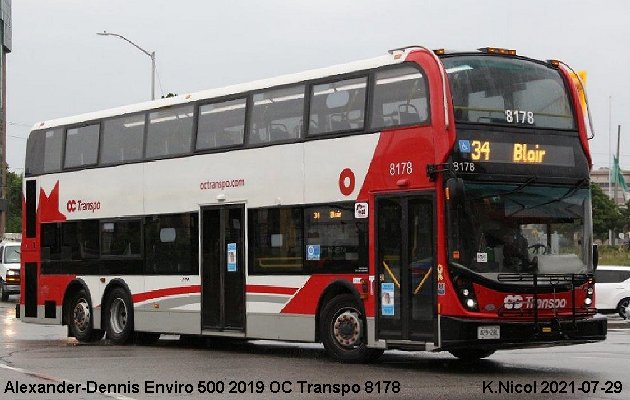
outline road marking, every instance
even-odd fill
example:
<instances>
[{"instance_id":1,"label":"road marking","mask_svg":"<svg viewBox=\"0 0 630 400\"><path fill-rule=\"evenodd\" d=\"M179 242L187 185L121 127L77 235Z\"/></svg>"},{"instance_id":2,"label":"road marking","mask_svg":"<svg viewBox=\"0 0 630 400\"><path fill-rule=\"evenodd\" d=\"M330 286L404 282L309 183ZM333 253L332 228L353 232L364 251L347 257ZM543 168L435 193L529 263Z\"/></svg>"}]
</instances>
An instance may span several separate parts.
<instances>
[{"instance_id":1,"label":"road marking","mask_svg":"<svg viewBox=\"0 0 630 400\"><path fill-rule=\"evenodd\" d=\"M24 374L29 376L48 381L59 383L66 382L75 385L79 385L79 383L47 375L17 367L12 367L5 364L0 363L0 369L5 369ZM101 395L107 397L118 400L136 400L136 399L121 395L112 394L106 393L92 393L96 395ZM81 383L80 386L84 387Z\"/></svg>"}]
</instances>

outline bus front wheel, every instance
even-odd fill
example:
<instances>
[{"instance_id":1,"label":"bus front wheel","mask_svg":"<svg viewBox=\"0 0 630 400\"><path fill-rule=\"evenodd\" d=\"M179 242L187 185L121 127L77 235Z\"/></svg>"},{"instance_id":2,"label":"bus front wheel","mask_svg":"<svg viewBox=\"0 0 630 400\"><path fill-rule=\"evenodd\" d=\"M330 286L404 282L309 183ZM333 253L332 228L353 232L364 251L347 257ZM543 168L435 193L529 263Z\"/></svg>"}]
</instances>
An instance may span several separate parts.
<instances>
[{"instance_id":1,"label":"bus front wheel","mask_svg":"<svg viewBox=\"0 0 630 400\"><path fill-rule=\"evenodd\" d=\"M78 290L71 298L68 310L69 310L68 323L71 333L79 342L86 343L97 341L103 337L103 331L94 329L93 324L93 318L91 302L85 290Z\"/></svg>"},{"instance_id":2,"label":"bus front wheel","mask_svg":"<svg viewBox=\"0 0 630 400\"><path fill-rule=\"evenodd\" d=\"M109 294L105 303L105 321L107 337L113 344L125 344L130 342L133 338L133 328L134 324L133 315L133 306L130 294L124 289L119 287L112 290Z\"/></svg>"},{"instance_id":3,"label":"bus front wheel","mask_svg":"<svg viewBox=\"0 0 630 400\"><path fill-rule=\"evenodd\" d=\"M357 302L354 295L348 294L342 294L335 297L325 305L321 313L320 322L320 337L327 352L331 357L341 362L356 363L372 361L378 358L384 350L367 348L365 341L366 332L363 315Z\"/></svg>"}]
</instances>

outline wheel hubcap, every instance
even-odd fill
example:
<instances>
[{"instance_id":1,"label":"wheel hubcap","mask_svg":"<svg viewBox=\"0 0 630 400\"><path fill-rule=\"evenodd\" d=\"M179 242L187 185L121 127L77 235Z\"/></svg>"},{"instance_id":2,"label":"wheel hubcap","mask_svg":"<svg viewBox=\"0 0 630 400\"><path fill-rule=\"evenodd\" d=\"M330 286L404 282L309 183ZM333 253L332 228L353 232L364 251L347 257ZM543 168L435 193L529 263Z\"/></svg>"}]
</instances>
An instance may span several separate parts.
<instances>
[{"instance_id":1,"label":"wheel hubcap","mask_svg":"<svg viewBox=\"0 0 630 400\"><path fill-rule=\"evenodd\" d=\"M118 334L123 332L127 324L127 319L128 317L127 308L125 303L122 299L118 298L112 302L110 314L110 324L114 332Z\"/></svg>"},{"instance_id":2,"label":"wheel hubcap","mask_svg":"<svg viewBox=\"0 0 630 400\"><path fill-rule=\"evenodd\" d=\"M354 346L359 342L360 336L360 322L358 313L349 311L345 311L338 316L334 322L333 326L334 336L338 343L345 347L350 347Z\"/></svg>"},{"instance_id":3,"label":"wheel hubcap","mask_svg":"<svg viewBox=\"0 0 630 400\"><path fill-rule=\"evenodd\" d=\"M80 332L84 332L88 328L90 320L90 310L89 305L85 299L81 298L77 303L74 308L73 313L73 321L75 326Z\"/></svg>"}]
</instances>

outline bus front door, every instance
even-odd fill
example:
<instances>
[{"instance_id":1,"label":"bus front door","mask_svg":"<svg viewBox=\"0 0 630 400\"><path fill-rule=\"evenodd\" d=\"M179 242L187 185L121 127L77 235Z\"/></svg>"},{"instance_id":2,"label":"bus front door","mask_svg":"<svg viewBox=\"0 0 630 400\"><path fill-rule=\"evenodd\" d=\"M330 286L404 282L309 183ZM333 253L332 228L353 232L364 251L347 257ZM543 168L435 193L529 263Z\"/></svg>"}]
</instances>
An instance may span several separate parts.
<instances>
[{"instance_id":1,"label":"bus front door","mask_svg":"<svg viewBox=\"0 0 630 400\"><path fill-rule=\"evenodd\" d=\"M222 207L210 207L201 209L202 219L201 229L202 273L202 328L206 330L229 331L243 331L245 319L244 284L244 205L230 205Z\"/></svg>"},{"instance_id":2,"label":"bus front door","mask_svg":"<svg viewBox=\"0 0 630 400\"><path fill-rule=\"evenodd\" d=\"M378 296L377 302L377 331L379 339L434 342L435 296L435 239L433 194L422 195L382 197L376 199L376 232Z\"/></svg>"}]
</instances>

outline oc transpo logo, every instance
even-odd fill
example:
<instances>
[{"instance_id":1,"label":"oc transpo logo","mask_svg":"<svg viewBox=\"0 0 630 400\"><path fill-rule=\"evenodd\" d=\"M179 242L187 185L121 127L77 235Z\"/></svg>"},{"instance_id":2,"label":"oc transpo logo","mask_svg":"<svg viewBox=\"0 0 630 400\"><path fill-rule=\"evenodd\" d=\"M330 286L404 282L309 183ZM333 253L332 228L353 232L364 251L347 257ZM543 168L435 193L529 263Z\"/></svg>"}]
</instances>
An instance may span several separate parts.
<instances>
[{"instance_id":1,"label":"oc transpo logo","mask_svg":"<svg viewBox=\"0 0 630 400\"><path fill-rule=\"evenodd\" d=\"M504 300L504 308L512 310L513 309L521 309L523 306L523 302L524 300L522 296L518 295L507 295Z\"/></svg>"},{"instance_id":2,"label":"oc transpo logo","mask_svg":"<svg viewBox=\"0 0 630 400\"><path fill-rule=\"evenodd\" d=\"M100 201L94 201L76 200L72 199L68 201L66 207L68 213L81 212L81 211L94 212L101 209L101 205Z\"/></svg>"}]
</instances>

